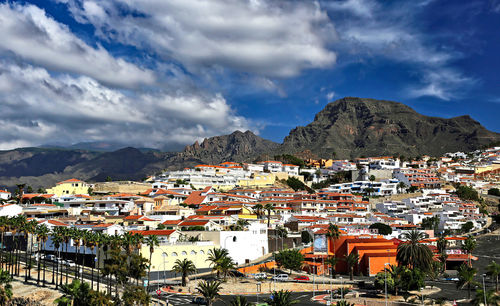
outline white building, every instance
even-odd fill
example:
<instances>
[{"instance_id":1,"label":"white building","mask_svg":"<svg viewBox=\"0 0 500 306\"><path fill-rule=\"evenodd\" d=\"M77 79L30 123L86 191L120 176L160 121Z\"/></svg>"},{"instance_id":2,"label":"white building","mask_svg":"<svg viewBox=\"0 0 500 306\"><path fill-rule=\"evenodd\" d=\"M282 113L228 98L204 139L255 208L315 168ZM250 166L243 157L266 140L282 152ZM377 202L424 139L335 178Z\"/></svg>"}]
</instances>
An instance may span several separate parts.
<instances>
[{"instance_id":1,"label":"white building","mask_svg":"<svg viewBox=\"0 0 500 306\"><path fill-rule=\"evenodd\" d=\"M20 205L14 204L7 204L5 205L1 205L0 208L0 216L14 217L19 215L22 214L23 209L22 208Z\"/></svg>"},{"instance_id":2,"label":"white building","mask_svg":"<svg viewBox=\"0 0 500 306\"><path fill-rule=\"evenodd\" d=\"M11 198L11 193L7 191L3 190L0 190L0 199L3 200L7 200Z\"/></svg>"}]
</instances>

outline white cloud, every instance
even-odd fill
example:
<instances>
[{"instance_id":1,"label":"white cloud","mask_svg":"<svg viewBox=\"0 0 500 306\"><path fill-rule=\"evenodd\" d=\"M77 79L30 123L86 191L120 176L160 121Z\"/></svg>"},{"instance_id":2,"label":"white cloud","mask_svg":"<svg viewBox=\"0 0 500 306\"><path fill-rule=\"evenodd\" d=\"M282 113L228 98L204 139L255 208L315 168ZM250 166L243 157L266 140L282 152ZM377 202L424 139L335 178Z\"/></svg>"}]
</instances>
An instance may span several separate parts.
<instances>
[{"instance_id":1,"label":"white cloud","mask_svg":"<svg viewBox=\"0 0 500 306\"><path fill-rule=\"evenodd\" d=\"M122 59L113 58L102 46L92 47L74 35L67 26L59 23L47 15L45 11L33 5L20 5L8 3L0 4L0 53L11 52L33 63L55 70L86 75L106 84L115 86L134 87L140 84L152 84L155 79L154 73L150 70L139 67ZM96 6L90 3L85 6L88 13L95 17L103 16L103 12Z\"/></svg>"},{"instance_id":2,"label":"white cloud","mask_svg":"<svg viewBox=\"0 0 500 306\"><path fill-rule=\"evenodd\" d=\"M95 80L85 76L75 77L67 75L52 75L45 69L28 65L21 66L0 61L0 108L2 109L0 137L0 149L9 149L14 147L59 142L74 143L84 141L115 141L127 144L155 147L176 147L191 143L200 138L230 133L236 130L248 130L251 124L244 118L237 116L221 95L206 94L192 91L186 93L179 88L175 91L159 90L155 93L137 92L128 95L118 90L106 87Z\"/></svg>"},{"instance_id":3,"label":"white cloud","mask_svg":"<svg viewBox=\"0 0 500 306\"><path fill-rule=\"evenodd\" d=\"M411 97L424 96L433 96L445 100L461 96L457 92L468 86L472 85L475 81L456 70L452 70L450 62L462 55L452 50L439 48L431 42L433 33L423 34L418 28L419 20L417 19L421 11L432 2L428 0L391 3L372 0L347 0L345 1L322 1L321 5L327 8L331 17L335 22L339 38L334 46L340 53L350 55L342 57L347 61L343 65L371 58L388 60L408 64L421 81L406 91ZM436 74L440 74L444 79L436 78Z\"/></svg>"},{"instance_id":4,"label":"white cloud","mask_svg":"<svg viewBox=\"0 0 500 306\"><path fill-rule=\"evenodd\" d=\"M148 52L152 51L167 61L172 60L178 61L194 73L205 68L228 68L235 71L271 77L288 77L295 76L305 69L330 67L335 61L337 55L327 48L327 44L335 38L336 33L326 13L315 2L247 1L207 0L137 0L103 1L85 0L81 1L67 0L59 0L66 3L77 21L90 23L96 27L99 36L131 45Z\"/></svg>"},{"instance_id":5,"label":"white cloud","mask_svg":"<svg viewBox=\"0 0 500 306\"><path fill-rule=\"evenodd\" d=\"M331 102L333 99L335 95L335 92L331 91L333 92L328 92L326 96L327 101Z\"/></svg>"},{"instance_id":6,"label":"white cloud","mask_svg":"<svg viewBox=\"0 0 500 306\"><path fill-rule=\"evenodd\" d=\"M460 98L468 88L477 83L476 79L465 77L461 74L451 69L443 68L443 69L432 71L427 71L422 81L423 86L410 88L408 90L409 96L414 98L426 96L432 96L447 101L456 98Z\"/></svg>"}]
</instances>

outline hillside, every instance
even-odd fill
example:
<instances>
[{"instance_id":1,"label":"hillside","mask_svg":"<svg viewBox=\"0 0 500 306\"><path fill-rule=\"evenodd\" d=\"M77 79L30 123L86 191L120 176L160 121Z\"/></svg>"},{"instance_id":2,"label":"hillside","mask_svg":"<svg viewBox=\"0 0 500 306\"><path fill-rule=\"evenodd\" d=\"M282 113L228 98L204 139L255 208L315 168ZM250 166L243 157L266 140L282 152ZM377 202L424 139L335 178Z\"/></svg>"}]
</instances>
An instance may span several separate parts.
<instances>
[{"instance_id":1,"label":"hillside","mask_svg":"<svg viewBox=\"0 0 500 306\"><path fill-rule=\"evenodd\" d=\"M407 156L426 154L437 156L447 152L474 150L491 142L500 140L500 134L486 130L480 123L467 116L462 116L448 119L424 116L418 113L411 108L401 103L380 100L357 98L344 98L328 104L325 108L316 115L313 122L304 127L298 127L292 130L278 149L281 152L295 153L308 149L319 156L327 158L353 158L361 156L393 155L401 154Z\"/></svg>"}]
</instances>

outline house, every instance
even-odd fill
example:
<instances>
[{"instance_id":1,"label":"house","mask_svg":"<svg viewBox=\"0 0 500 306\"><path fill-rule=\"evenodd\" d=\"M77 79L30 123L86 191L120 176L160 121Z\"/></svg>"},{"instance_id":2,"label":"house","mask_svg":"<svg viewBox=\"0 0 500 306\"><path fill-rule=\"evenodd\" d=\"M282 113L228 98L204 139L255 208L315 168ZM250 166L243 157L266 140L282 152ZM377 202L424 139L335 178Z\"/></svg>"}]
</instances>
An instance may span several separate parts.
<instances>
[{"instance_id":1,"label":"house","mask_svg":"<svg viewBox=\"0 0 500 306\"><path fill-rule=\"evenodd\" d=\"M22 214L23 209L22 208L20 205L14 204L8 204L4 205L0 205L0 216L14 217L19 215Z\"/></svg>"},{"instance_id":2,"label":"house","mask_svg":"<svg viewBox=\"0 0 500 306\"><path fill-rule=\"evenodd\" d=\"M1 190L0 188L0 200L7 200L11 198L11 193L5 190Z\"/></svg>"},{"instance_id":3,"label":"house","mask_svg":"<svg viewBox=\"0 0 500 306\"><path fill-rule=\"evenodd\" d=\"M86 182L76 179L73 179L75 178L63 181L57 183L55 187L47 189L47 193L57 195L55 196L60 197L64 195L79 194L88 194L88 188L90 187Z\"/></svg>"}]
</instances>

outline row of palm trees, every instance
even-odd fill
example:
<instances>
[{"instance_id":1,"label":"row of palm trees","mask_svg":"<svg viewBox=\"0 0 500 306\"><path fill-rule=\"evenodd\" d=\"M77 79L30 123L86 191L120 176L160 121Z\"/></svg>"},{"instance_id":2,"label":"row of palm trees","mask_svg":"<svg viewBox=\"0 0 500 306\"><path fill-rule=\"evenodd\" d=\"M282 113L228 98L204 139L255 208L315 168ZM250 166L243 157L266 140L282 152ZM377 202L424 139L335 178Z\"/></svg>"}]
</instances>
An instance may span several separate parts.
<instances>
[{"instance_id":1,"label":"row of palm trees","mask_svg":"<svg viewBox=\"0 0 500 306\"><path fill-rule=\"evenodd\" d=\"M50 283L55 285L56 289L63 284L64 279L67 286L69 274L76 278L81 278L83 283L84 278L83 267L89 266L91 274L91 288L93 288L95 277L94 273L95 262L100 263L108 259L108 251L113 247L118 247L122 249L128 254L141 249L142 244L147 244L150 248L150 263L154 247L160 244L156 236L144 236L136 234L126 233L122 235L112 235L65 226L56 226L50 229L44 224L40 224L34 220L28 221L25 216L20 216L9 218L2 216L0 220L0 268L8 271L10 275L19 276L22 262L24 262L25 281L32 279L32 269L35 259L37 263L36 268L37 274L36 281L39 286L41 282L44 287L47 283L46 276L47 265L46 256L41 255L47 253L47 244L50 236L51 246L58 258L64 253L66 258L72 254L75 263L74 270L70 268L63 269L60 259L52 267L52 279ZM98 292L101 282L101 273L97 272L96 278ZM6 245L7 237L10 237L8 247ZM148 275L152 265L148 265ZM109 276L107 281L112 282ZM93 253L96 257L94 263ZM73 246L73 250L68 251Z\"/></svg>"}]
</instances>

